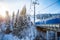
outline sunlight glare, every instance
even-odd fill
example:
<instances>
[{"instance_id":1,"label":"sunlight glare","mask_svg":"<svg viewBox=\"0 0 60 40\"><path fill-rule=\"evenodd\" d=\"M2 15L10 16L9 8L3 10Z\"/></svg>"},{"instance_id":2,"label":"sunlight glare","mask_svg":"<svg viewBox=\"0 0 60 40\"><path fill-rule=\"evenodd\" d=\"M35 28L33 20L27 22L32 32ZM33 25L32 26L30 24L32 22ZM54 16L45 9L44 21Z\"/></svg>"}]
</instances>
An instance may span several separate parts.
<instances>
[{"instance_id":1,"label":"sunlight glare","mask_svg":"<svg viewBox=\"0 0 60 40\"><path fill-rule=\"evenodd\" d=\"M0 14L3 18L4 17L6 16L6 12L4 12L8 9L7 5L1 4L0 5Z\"/></svg>"}]
</instances>

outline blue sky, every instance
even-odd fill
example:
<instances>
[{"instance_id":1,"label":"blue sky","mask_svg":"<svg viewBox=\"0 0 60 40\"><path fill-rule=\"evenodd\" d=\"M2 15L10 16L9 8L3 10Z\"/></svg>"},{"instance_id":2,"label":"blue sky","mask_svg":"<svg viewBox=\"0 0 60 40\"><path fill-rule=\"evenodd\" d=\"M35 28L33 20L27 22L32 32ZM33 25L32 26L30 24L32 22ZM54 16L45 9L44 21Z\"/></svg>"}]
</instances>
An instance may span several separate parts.
<instances>
[{"instance_id":1,"label":"blue sky","mask_svg":"<svg viewBox=\"0 0 60 40\"><path fill-rule=\"evenodd\" d=\"M33 4L31 3L31 0L0 0L0 11L1 13L5 13L6 10L8 10L11 15L13 11L15 11L15 14L17 12L18 9L21 10L25 4L27 9L27 13L33 15L33 11L35 11L33 10L34 8L33 8ZM41 15L42 13L60 13L60 0L39 0L37 1L39 3L39 5L36 5L36 14L40 13ZM52 4L53 4L52 6L49 7L48 6ZM32 1L35 1L35 0L32 0ZM31 6L31 9L30 9ZM56 2L57 1L57 2ZM56 3L55 2L56 2ZM54 4L53 4L54 3ZM48 7L48 8L47 8Z\"/></svg>"},{"instance_id":2,"label":"blue sky","mask_svg":"<svg viewBox=\"0 0 60 40\"><path fill-rule=\"evenodd\" d=\"M60 13L60 0L44 0L46 1L42 0L41 1L41 3L39 0L40 5L41 4L39 8L41 9L39 10L41 14L42 13ZM57 1L57 2L56 3L56 1ZM54 5L51 5L52 4ZM50 5L52 6L49 6ZM48 7L48 8L47 9L47 7ZM44 8L45 8L45 9L44 10ZM43 9L43 10L42 11L42 9Z\"/></svg>"}]
</instances>

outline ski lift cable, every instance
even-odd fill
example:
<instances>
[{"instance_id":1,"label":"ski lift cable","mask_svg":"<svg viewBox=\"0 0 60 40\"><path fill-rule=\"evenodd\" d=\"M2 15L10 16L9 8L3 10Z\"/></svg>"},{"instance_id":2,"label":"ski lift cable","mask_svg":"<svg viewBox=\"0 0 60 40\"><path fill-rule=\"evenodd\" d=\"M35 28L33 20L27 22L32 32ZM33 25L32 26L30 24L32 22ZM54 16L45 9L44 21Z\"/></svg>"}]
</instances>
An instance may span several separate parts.
<instances>
[{"instance_id":1,"label":"ski lift cable","mask_svg":"<svg viewBox=\"0 0 60 40\"><path fill-rule=\"evenodd\" d=\"M40 10L41 11L42 11L52 6L58 2L59 2L59 0L46 7Z\"/></svg>"}]
</instances>

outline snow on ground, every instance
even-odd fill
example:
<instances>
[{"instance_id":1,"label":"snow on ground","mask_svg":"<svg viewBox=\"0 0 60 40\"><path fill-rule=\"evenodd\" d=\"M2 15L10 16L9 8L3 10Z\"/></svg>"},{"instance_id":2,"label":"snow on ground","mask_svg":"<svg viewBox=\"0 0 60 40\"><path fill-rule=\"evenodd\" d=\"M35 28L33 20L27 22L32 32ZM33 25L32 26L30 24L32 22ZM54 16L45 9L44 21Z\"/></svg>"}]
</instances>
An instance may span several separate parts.
<instances>
[{"instance_id":1,"label":"snow on ground","mask_svg":"<svg viewBox=\"0 0 60 40\"><path fill-rule=\"evenodd\" d=\"M1 31L0 34L0 40L2 40L4 35Z\"/></svg>"},{"instance_id":2,"label":"snow on ground","mask_svg":"<svg viewBox=\"0 0 60 40\"><path fill-rule=\"evenodd\" d=\"M5 23L1 23L3 24L0 26L1 27L0 30L0 40L33 40L35 37L37 33L35 27L33 26L30 25L32 24L28 24L31 26L26 28L28 29L25 29L22 33L22 35L25 35L25 37L19 38L18 36L11 34L13 33L7 34L6 35L3 31L7 30L6 29ZM20 34L19 36L21 36ZM25 32L25 33L24 34L24 32Z\"/></svg>"},{"instance_id":3,"label":"snow on ground","mask_svg":"<svg viewBox=\"0 0 60 40\"><path fill-rule=\"evenodd\" d=\"M3 32L0 32L0 40L33 40L34 39L36 35L36 31L34 27L32 25L31 27L26 30L25 29L26 33L25 35L23 31L23 34L26 36L21 38L21 39L17 36L13 35L12 33L8 34L4 34Z\"/></svg>"},{"instance_id":4,"label":"snow on ground","mask_svg":"<svg viewBox=\"0 0 60 40\"><path fill-rule=\"evenodd\" d=\"M2 37L0 34L0 40L21 40L15 36L14 36L11 34L4 34Z\"/></svg>"}]
</instances>

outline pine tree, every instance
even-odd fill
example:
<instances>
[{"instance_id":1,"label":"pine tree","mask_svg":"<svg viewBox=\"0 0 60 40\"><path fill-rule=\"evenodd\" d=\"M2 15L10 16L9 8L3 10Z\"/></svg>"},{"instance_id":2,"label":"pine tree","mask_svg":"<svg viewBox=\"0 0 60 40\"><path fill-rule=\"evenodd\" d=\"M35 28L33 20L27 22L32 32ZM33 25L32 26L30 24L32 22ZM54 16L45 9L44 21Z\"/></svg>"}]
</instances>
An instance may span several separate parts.
<instances>
[{"instance_id":1,"label":"pine tree","mask_svg":"<svg viewBox=\"0 0 60 40\"><path fill-rule=\"evenodd\" d=\"M18 9L15 19L14 28L18 27L17 26L17 23L19 15L19 11Z\"/></svg>"},{"instance_id":2,"label":"pine tree","mask_svg":"<svg viewBox=\"0 0 60 40\"><path fill-rule=\"evenodd\" d=\"M9 13L10 12L6 11L6 24L5 22L6 26L6 30L5 33L7 34L11 32L10 27L10 18Z\"/></svg>"},{"instance_id":3,"label":"pine tree","mask_svg":"<svg viewBox=\"0 0 60 40\"><path fill-rule=\"evenodd\" d=\"M25 28L27 28L28 24L26 13L26 7L24 6L20 14L19 15L19 10L17 13L15 23L14 29L15 28L13 33L18 36L19 36L23 33L20 32L24 31Z\"/></svg>"},{"instance_id":4,"label":"pine tree","mask_svg":"<svg viewBox=\"0 0 60 40\"><path fill-rule=\"evenodd\" d=\"M15 19L13 29L13 34L17 35L18 30L17 29L17 24L19 16L19 10L18 10L16 15L14 19Z\"/></svg>"},{"instance_id":5,"label":"pine tree","mask_svg":"<svg viewBox=\"0 0 60 40\"><path fill-rule=\"evenodd\" d=\"M2 23L1 25L2 21L2 16L0 14L0 33L1 31L1 27Z\"/></svg>"},{"instance_id":6,"label":"pine tree","mask_svg":"<svg viewBox=\"0 0 60 40\"><path fill-rule=\"evenodd\" d=\"M16 23L13 30L13 34L19 38L21 39L24 38L26 40L28 36L29 40L35 37L34 35L36 34L33 34L37 31L34 30L36 29L32 27L34 26L31 26L30 22L31 24L30 19L30 17L26 15L26 7L25 8L25 5L20 13L19 15L18 13L18 18L16 15L16 19L15 23Z\"/></svg>"},{"instance_id":7,"label":"pine tree","mask_svg":"<svg viewBox=\"0 0 60 40\"><path fill-rule=\"evenodd\" d=\"M15 16L13 11L12 20L12 27L14 24L14 20Z\"/></svg>"},{"instance_id":8,"label":"pine tree","mask_svg":"<svg viewBox=\"0 0 60 40\"><path fill-rule=\"evenodd\" d=\"M13 29L15 21L15 12L13 12L11 22L12 27L11 25L11 29L13 32Z\"/></svg>"}]
</instances>

